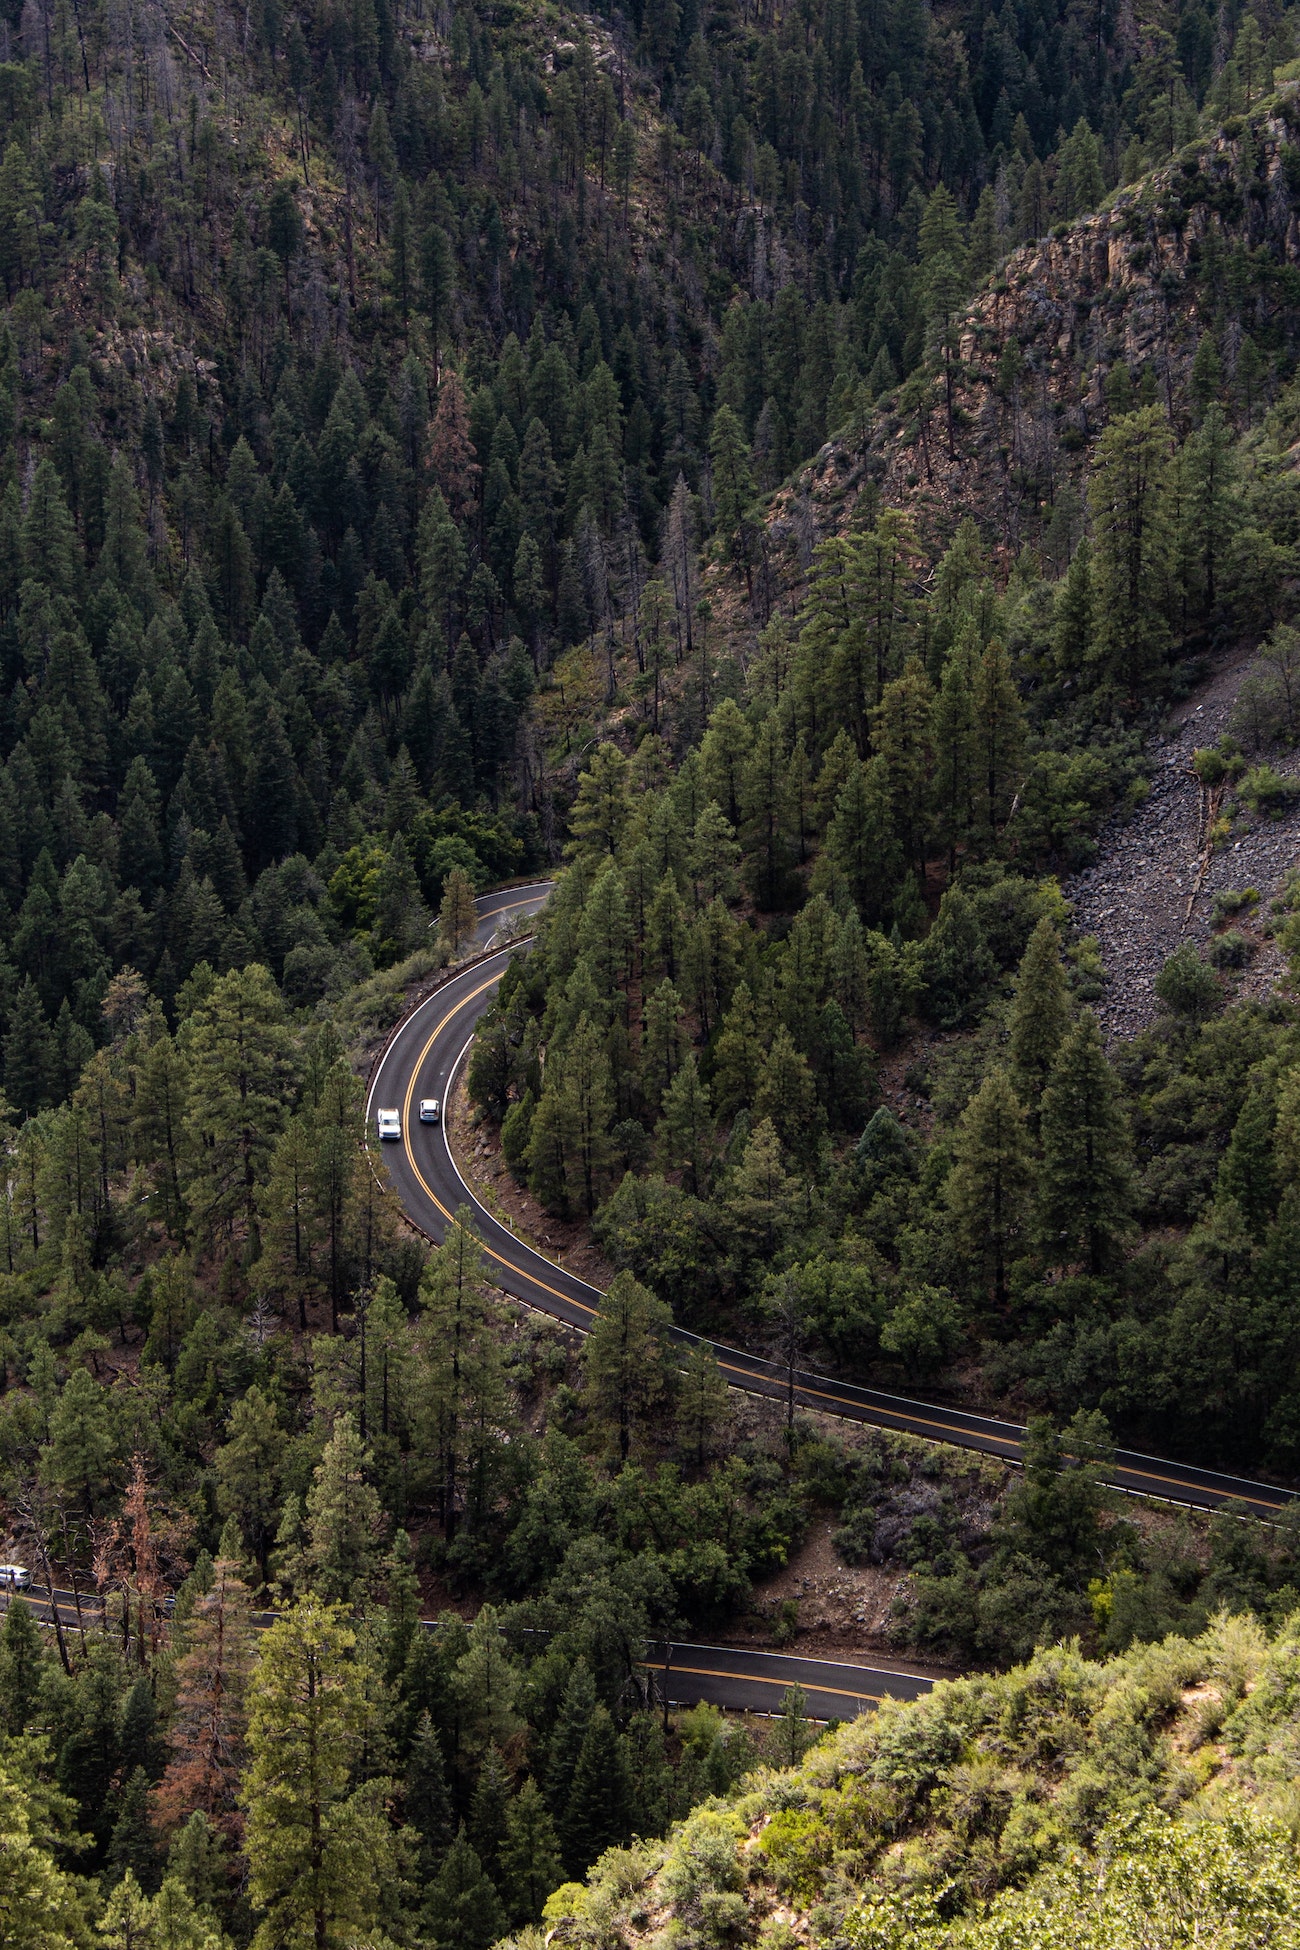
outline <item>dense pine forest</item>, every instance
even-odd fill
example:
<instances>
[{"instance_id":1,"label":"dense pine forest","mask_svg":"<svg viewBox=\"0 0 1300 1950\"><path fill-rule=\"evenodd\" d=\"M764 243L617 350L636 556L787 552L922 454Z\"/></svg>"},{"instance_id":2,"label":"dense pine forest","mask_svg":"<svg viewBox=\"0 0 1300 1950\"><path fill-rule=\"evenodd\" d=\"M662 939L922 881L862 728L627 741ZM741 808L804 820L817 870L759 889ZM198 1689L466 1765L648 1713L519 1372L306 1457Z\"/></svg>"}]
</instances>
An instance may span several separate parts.
<instances>
[{"instance_id":1,"label":"dense pine forest","mask_svg":"<svg viewBox=\"0 0 1300 1950\"><path fill-rule=\"evenodd\" d=\"M1297 301L1300 117L1294 20L1276 4L927 6L923 0L654 0L584 16L541 4L0 2L0 1552L67 1596L49 1623L15 1597L0 1622L0 1901L6 1942L46 1950L486 1950L495 1942L939 1945L1065 1941L1063 1914L1117 1945L1163 1859L1287 1943L1294 1762L1287 1674L1300 1591L1300 1530L1120 1507L1105 1478L1116 1440L1291 1482L1300 1468L1300 1051L1288 967L1300 950L1300 877L1217 892L1212 934L1165 961L1150 1027L1123 1042L1102 1027L1109 972L1067 892L1149 794L1152 733L1224 660L1249 659L1230 724L1196 752L1208 860L1292 816L1300 705ZM465 1207L435 1249L414 1235L364 1141L363 1075L411 994L473 950L476 893L554 878L535 946L513 959L469 1058L463 1128L512 1175L526 1230L560 1226L611 1271L603 1313L582 1338L502 1299ZM990 1672L822 1743L798 1691L765 1723L665 1708L646 1651L676 1634L799 1633L798 1602L763 1594L823 1530L840 1564L880 1574L894 1651ZM707 1349L679 1358L674 1323L837 1374L1029 1419L1023 1472L736 1399Z\"/></svg>"}]
</instances>

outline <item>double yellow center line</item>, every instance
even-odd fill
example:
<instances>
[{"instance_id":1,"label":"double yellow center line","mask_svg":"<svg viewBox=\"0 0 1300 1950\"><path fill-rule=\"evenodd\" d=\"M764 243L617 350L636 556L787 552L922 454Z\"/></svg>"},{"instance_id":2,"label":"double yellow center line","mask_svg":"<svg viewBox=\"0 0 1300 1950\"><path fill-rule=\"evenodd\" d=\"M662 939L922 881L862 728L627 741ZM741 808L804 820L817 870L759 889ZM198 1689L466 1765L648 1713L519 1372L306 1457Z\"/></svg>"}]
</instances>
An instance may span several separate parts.
<instances>
[{"instance_id":1,"label":"double yellow center line","mask_svg":"<svg viewBox=\"0 0 1300 1950\"><path fill-rule=\"evenodd\" d=\"M826 1404L830 1412L856 1411L873 1419L897 1424L904 1432L933 1432L934 1438L960 1448L980 1449L979 1437L962 1442L963 1431L951 1424L908 1411L890 1409L873 1403L868 1407L832 1390L815 1388L804 1381L796 1381L796 1394ZM500 982L499 972L484 980L448 1010L427 1038L413 1067L403 1103L403 1132L409 1134L411 1127L410 1112L420 1074L439 1036L469 1004ZM498 1265L529 1280L537 1290L594 1319L600 1309L559 1290L519 1266L484 1242L480 1242L482 1253ZM1169 1489L1205 1493L1205 1485L1146 1469L1119 1469L1117 1474L1133 1477L1143 1484L1157 1484ZM725 1350L713 1349L721 1371L738 1387L750 1393L764 1393L752 1371L724 1358ZM407 1160L429 1202L449 1224L454 1218L428 1184L408 1143ZM1290 1498L1271 1499L1252 1489L1250 1500L1272 1511L1287 1508ZM535 1247L527 1249L547 1264L553 1264ZM1002 1454L991 1446L983 1453ZM448 1077L448 1094L455 1079ZM781 1387L779 1379L773 1378L772 1386Z\"/></svg>"}]
</instances>

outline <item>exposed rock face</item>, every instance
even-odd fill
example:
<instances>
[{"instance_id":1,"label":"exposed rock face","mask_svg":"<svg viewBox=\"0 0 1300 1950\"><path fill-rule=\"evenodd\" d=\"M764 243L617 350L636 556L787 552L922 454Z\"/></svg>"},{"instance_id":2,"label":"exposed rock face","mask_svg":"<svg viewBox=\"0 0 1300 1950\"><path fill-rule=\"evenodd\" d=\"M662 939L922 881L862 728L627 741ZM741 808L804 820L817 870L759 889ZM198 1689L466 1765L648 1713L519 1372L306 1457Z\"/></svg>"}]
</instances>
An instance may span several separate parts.
<instances>
[{"instance_id":1,"label":"exposed rock face","mask_svg":"<svg viewBox=\"0 0 1300 1950\"><path fill-rule=\"evenodd\" d=\"M904 412L897 396L887 397L859 429L826 444L778 512L777 531L795 554L806 496L819 533L839 527L864 483L873 481L887 505L911 507L928 538L941 541L966 512L992 527L1008 552L1038 536L1042 513L1105 424L1104 381L1117 360L1150 373L1176 425L1186 420L1187 382L1199 338L1216 317L1229 316L1218 348L1230 381L1243 335L1266 332L1289 347L1300 340L1300 230L1294 199L1300 190L1300 150L1292 146L1291 123L1300 131L1300 88L1293 88L1274 109L1184 152L1139 184L1116 193L1108 208L1013 253L997 278L972 304L960 331L950 431L942 381L936 377ZM999 360L1013 338L1024 362L1017 378L998 386Z\"/></svg>"},{"instance_id":2,"label":"exposed rock face","mask_svg":"<svg viewBox=\"0 0 1300 1950\"><path fill-rule=\"evenodd\" d=\"M790 490L776 497L771 530L789 585L802 582L817 539L846 525L861 491L871 483L884 505L910 509L931 552L943 548L961 517L972 514L1004 563L1027 542L1041 543L1047 509L1070 487L1081 495L1089 447L1107 424L1106 379L1120 361L1148 379L1180 435L1189 428L1190 370L1202 334L1212 329L1229 383L1245 336L1266 342L1272 355L1300 348L1300 86L1293 85L1268 109L1183 152L1139 184L1117 193L1106 209L1015 252L971 306L959 332L951 429L942 378L910 383L870 412L861 427L827 444ZM1097 863L1066 886L1079 931L1097 934L1110 982L1099 1012L1110 1037L1131 1035L1151 1021L1158 1008L1152 984L1165 959L1187 940L1203 949L1212 931L1213 896L1229 888L1258 888L1255 923L1266 920L1269 900L1300 861L1300 798L1277 819L1240 814L1228 839L1211 849L1207 800L1191 767L1192 752L1227 731L1247 658L1230 657L1172 717L1150 749L1150 794L1136 813L1116 818L1100 837ZM1286 972L1282 955L1246 916L1250 963L1233 985L1241 995L1265 995ZM998 379L1005 349L1013 340L1020 351L1019 373Z\"/></svg>"}]
</instances>

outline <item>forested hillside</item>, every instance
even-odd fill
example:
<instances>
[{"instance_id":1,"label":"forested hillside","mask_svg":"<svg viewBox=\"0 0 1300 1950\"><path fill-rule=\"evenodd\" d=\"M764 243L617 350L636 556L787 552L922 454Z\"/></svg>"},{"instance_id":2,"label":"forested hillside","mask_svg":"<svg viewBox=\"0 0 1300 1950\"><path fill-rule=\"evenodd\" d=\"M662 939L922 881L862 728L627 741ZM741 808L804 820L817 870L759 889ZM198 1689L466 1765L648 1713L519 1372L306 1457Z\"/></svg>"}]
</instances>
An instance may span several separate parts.
<instances>
[{"instance_id":1,"label":"forested hillside","mask_svg":"<svg viewBox=\"0 0 1300 1950\"><path fill-rule=\"evenodd\" d=\"M576 1942L674 1929L681 1941L972 1942L1056 1929L1103 1848L1139 1883L1161 1858L1207 1873L1286 1942L1280 1830L1218 1813L1216 1782L1240 1779L1282 1821L1294 1534L1123 1516L1100 1482L1113 1435L1288 1475L1299 1441L1297 1044L1289 1000L1235 1001L1234 982L1264 936L1300 948L1294 886L1226 895L1208 960L1189 948L1164 970L1157 1027L1107 1050L1090 1011L1107 977L1059 885L1144 791L1143 738L1223 647L1260 650L1236 737L1197 754L1210 847L1288 803L1296 726L1295 51L1288 13L1185 0L1156 22L1115 9L655 1L587 16L541 5L1 3L0 17L0 1551L70 1595L50 1626L15 1601L0 1627L0 1782L5 1928L15 1946L472 1950L545 1923ZM538 874L560 882L534 951L513 963L468 1067L476 1113L533 1204L590 1233L620 1272L585 1342L499 1301L464 1213L432 1253L407 1228L364 1147L360 1072L413 989L472 945L475 893ZM700 1800L801 1756L813 1737L797 1695L761 1730L660 1711L644 1675L649 1640L740 1628L755 1587L830 1524L842 1559L887 1573L899 1642L998 1668L1067 1633L1119 1667L1060 1652L855 1732L651 1850ZM733 1400L712 1357L673 1358L672 1319L868 1378L1038 1410L1019 1482ZM1193 1798L1215 1821L1164 1828Z\"/></svg>"},{"instance_id":2,"label":"forested hillside","mask_svg":"<svg viewBox=\"0 0 1300 1950\"><path fill-rule=\"evenodd\" d=\"M865 1950L1003 1950L1003 1945L1122 1950L1204 1941L1233 1950L1298 1940L1293 1828L1294 1639L1291 1627L1270 1643L1251 1620L1223 1618L1196 1642L1173 1638L1103 1665L1058 1646L1009 1676L945 1685L927 1702L888 1706L821 1743L797 1769L757 1774L738 1795L705 1804L663 1845L609 1853L585 1886L562 1887L548 1903L549 1941L577 1945L657 1943L671 1932L700 1945L842 1943ZM523 1950L544 1940L529 1932L514 1939Z\"/></svg>"}]
</instances>

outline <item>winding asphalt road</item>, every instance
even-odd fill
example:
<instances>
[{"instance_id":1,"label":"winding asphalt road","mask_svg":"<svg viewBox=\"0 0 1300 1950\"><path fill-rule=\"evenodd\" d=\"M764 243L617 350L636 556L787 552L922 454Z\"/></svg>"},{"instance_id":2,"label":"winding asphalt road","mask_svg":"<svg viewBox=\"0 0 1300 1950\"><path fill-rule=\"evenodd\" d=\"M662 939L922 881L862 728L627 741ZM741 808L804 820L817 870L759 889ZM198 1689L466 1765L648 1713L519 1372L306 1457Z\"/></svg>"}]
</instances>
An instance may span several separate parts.
<instances>
[{"instance_id":1,"label":"winding asphalt road","mask_svg":"<svg viewBox=\"0 0 1300 1950\"><path fill-rule=\"evenodd\" d=\"M376 1109L395 1107L402 1113L402 1142L373 1145L412 1224L432 1240L440 1239L456 1207L470 1205L493 1279L502 1291L578 1329L588 1328L601 1303L602 1293L523 1241L479 1202L454 1163L443 1126L418 1123L419 1098L449 1099L457 1072L517 943L485 957L444 983L398 1026L374 1071L366 1102L367 1128L373 1141ZM1019 1463L1024 1427L945 1405L925 1403L801 1370L792 1377L795 1403L861 1423L898 1430ZM1207 1510L1235 1502L1257 1517L1269 1519L1293 1500L1292 1493L1267 1484L1133 1452L1118 1451L1111 1479L1117 1489ZM727 1672L699 1671L700 1686L754 1686L761 1661L790 1675L771 1685L816 1684L816 1662L723 1648L690 1648L692 1666L725 1659ZM792 1379L782 1365L725 1344L710 1343L726 1379L744 1391L785 1401ZM545 883L489 895L480 900L480 946L489 949L494 931L508 916L528 916L543 906L550 889ZM862 1684L855 1697L873 1697L875 1688L926 1690L918 1676L854 1667L835 1667L835 1676L853 1673ZM673 1337L686 1347L700 1338L676 1328ZM717 1689L699 1694L730 1704ZM809 1667L808 1680L790 1671ZM757 1692L748 1703L764 1704Z\"/></svg>"},{"instance_id":2,"label":"winding asphalt road","mask_svg":"<svg viewBox=\"0 0 1300 1950\"><path fill-rule=\"evenodd\" d=\"M661 1642L649 1645L644 1668L651 1682L653 1699L675 1706L691 1706L703 1701L734 1710L775 1714L788 1691L798 1686L804 1694L803 1716L820 1722L854 1719L886 1697L917 1698L928 1692L933 1682L923 1675L753 1650L679 1642L666 1647ZM55 1606L66 1635L95 1630L106 1624L99 1597L94 1591L80 1594L56 1586L53 1597L41 1586L18 1593L0 1588L0 1618L16 1596L26 1603L39 1623L53 1627ZM253 1625L262 1630L275 1621L275 1611L253 1612ZM438 1630L438 1620L421 1620L425 1630Z\"/></svg>"}]
</instances>

